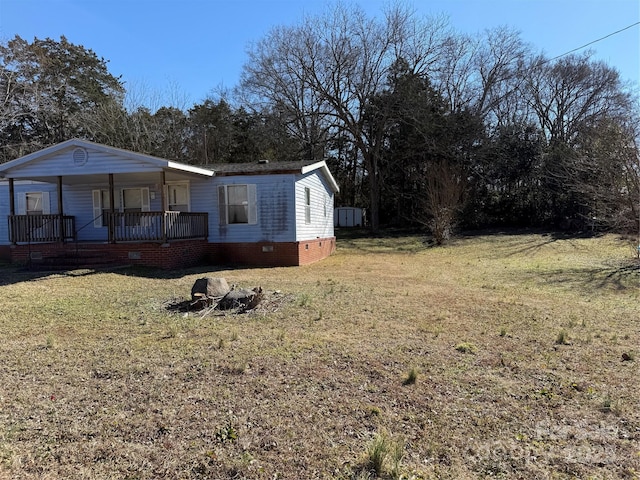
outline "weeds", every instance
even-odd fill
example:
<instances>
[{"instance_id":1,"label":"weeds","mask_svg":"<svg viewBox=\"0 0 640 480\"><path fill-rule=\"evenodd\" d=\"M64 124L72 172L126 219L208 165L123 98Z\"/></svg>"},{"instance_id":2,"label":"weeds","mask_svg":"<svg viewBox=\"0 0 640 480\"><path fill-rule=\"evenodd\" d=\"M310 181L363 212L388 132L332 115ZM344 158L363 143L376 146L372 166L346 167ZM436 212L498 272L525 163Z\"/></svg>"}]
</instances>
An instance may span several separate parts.
<instances>
[{"instance_id":1,"label":"weeds","mask_svg":"<svg viewBox=\"0 0 640 480\"><path fill-rule=\"evenodd\" d=\"M563 329L557 335L555 343L559 345L568 345L570 344L568 332L567 331Z\"/></svg>"},{"instance_id":2,"label":"weeds","mask_svg":"<svg viewBox=\"0 0 640 480\"><path fill-rule=\"evenodd\" d=\"M475 354L477 351L477 347L475 344L467 342L463 342L458 344L457 344L455 348L456 350L462 353L471 354Z\"/></svg>"},{"instance_id":3,"label":"weeds","mask_svg":"<svg viewBox=\"0 0 640 480\"><path fill-rule=\"evenodd\" d=\"M296 301L297 306L302 307L307 307L311 306L312 302L312 298L310 294L309 294L305 292L298 295Z\"/></svg>"},{"instance_id":4,"label":"weeds","mask_svg":"<svg viewBox=\"0 0 640 480\"><path fill-rule=\"evenodd\" d=\"M378 477L388 473L394 479L401 479L401 463L404 456L404 449L405 447L403 439L395 439L390 436L388 432L383 430L381 433L377 433L371 441L367 449L366 464L366 469L373 472Z\"/></svg>"},{"instance_id":5,"label":"weeds","mask_svg":"<svg viewBox=\"0 0 640 480\"><path fill-rule=\"evenodd\" d=\"M412 367L405 376L404 380L403 381L403 385L412 385L416 383L419 373L419 369L415 368L417 367Z\"/></svg>"},{"instance_id":6,"label":"weeds","mask_svg":"<svg viewBox=\"0 0 640 480\"><path fill-rule=\"evenodd\" d=\"M231 423L230 420L225 426L221 427L216 431L215 436L216 440L221 443L230 442L234 442L238 439L238 435L237 431Z\"/></svg>"},{"instance_id":7,"label":"weeds","mask_svg":"<svg viewBox=\"0 0 640 480\"><path fill-rule=\"evenodd\" d=\"M611 396L607 394L602 401L600 407L600 411L604 413L608 413L612 412L614 403Z\"/></svg>"}]
</instances>

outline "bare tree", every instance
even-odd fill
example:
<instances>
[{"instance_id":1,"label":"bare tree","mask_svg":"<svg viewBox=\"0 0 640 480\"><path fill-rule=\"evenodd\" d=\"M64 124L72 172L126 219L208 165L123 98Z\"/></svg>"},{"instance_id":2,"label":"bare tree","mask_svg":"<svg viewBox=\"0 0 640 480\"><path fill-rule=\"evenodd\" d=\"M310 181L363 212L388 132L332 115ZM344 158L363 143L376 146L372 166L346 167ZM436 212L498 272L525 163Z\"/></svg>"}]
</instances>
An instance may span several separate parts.
<instances>
[{"instance_id":1,"label":"bare tree","mask_svg":"<svg viewBox=\"0 0 640 480\"><path fill-rule=\"evenodd\" d=\"M383 21L368 18L360 7L339 4L322 16L305 18L299 26L275 29L249 51L249 62L245 65L241 83L244 91L252 93L254 97L273 103L289 112L292 119L291 127L309 142L323 141L327 134L349 135L363 163L368 178L371 225L374 230L378 228L380 188L378 165L381 149L380 138L371 137L365 127L364 114L368 100L382 88L391 66L397 58L404 58L415 72L426 74L434 68L446 36L446 22L441 18L418 18L414 11L396 4L387 11Z\"/></svg>"},{"instance_id":2,"label":"bare tree","mask_svg":"<svg viewBox=\"0 0 640 480\"><path fill-rule=\"evenodd\" d=\"M463 172L459 166L455 166L448 162L443 161L430 166L429 174L425 176L425 189L417 198L420 205L418 221L429 228L437 245L445 244L450 238L456 225L457 220L463 204L462 199L465 189Z\"/></svg>"},{"instance_id":3,"label":"bare tree","mask_svg":"<svg viewBox=\"0 0 640 480\"><path fill-rule=\"evenodd\" d=\"M602 62L592 61L590 52L581 55L570 55L549 63L543 58L534 59L532 65L527 69L530 73L526 78L524 92L528 99L541 129L545 132L550 143L557 141L570 144L580 128L586 125L593 125L605 118L611 118L627 114L630 97L622 87L619 74L615 69Z\"/></svg>"},{"instance_id":4,"label":"bare tree","mask_svg":"<svg viewBox=\"0 0 640 480\"><path fill-rule=\"evenodd\" d=\"M505 114L505 109L517 99L520 86L525 73L524 68L529 48L521 39L519 33L507 27L500 27L475 36L458 34L450 35L442 45L443 53L440 57L434 78L434 85L448 101L451 111L469 110L488 123L497 124L508 122L512 118Z\"/></svg>"}]
</instances>

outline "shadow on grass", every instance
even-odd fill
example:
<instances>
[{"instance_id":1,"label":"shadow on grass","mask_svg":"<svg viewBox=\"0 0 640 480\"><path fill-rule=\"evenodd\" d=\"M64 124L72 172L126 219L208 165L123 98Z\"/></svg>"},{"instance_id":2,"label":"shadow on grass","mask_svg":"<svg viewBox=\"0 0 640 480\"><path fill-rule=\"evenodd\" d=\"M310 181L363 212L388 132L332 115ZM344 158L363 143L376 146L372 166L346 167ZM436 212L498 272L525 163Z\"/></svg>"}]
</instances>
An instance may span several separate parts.
<instances>
[{"instance_id":1,"label":"shadow on grass","mask_svg":"<svg viewBox=\"0 0 640 480\"><path fill-rule=\"evenodd\" d=\"M542 284L548 284L563 285L569 287L575 287L585 291L594 293L600 291L615 291L622 292L635 289L640 289L640 263L636 260L631 260L626 263L622 263L618 266L608 267L600 267L564 269L560 271L542 274L532 273L530 275L535 282Z\"/></svg>"},{"instance_id":2,"label":"shadow on grass","mask_svg":"<svg viewBox=\"0 0 640 480\"><path fill-rule=\"evenodd\" d=\"M168 270L156 268L138 266L110 267L91 269L55 270L31 270L24 267L19 267L11 265L0 265L0 286L20 283L38 281L54 277L65 277L72 278L85 277L100 274L111 273L127 277L136 277L158 279L174 279L196 274L207 274L218 271L227 270L238 270L250 267L234 266L208 265L202 265L188 268Z\"/></svg>"},{"instance_id":3,"label":"shadow on grass","mask_svg":"<svg viewBox=\"0 0 640 480\"><path fill-rule=\"evenodd\" d=\"M377 232L373 232L367 229L354 228L346 229L336 229L336 238L338 249L342 248L363 253L380 254L396 253L400 252L411 253L417 253L429 247L430 237L424 231L417 229L385 229Z\"/></svg>"}]
</instances>

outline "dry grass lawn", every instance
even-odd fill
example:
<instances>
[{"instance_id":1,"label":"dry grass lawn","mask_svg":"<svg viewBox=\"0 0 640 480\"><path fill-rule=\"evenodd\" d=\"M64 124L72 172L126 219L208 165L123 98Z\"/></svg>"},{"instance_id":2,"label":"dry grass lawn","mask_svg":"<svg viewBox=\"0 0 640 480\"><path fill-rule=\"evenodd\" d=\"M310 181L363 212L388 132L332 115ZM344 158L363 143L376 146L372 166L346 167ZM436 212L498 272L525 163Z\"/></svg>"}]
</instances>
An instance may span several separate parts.
<instances>
[{"instance_id":1,"label":"dry grass lawn","mask_svg":"<svg viewBox=\"0 0 640 480\"><path fill-rule=\"evenodd\" d=\"M405 478L638 479L640 472L640 269L629 242L613 235L596 238L563 238L538 234L494 234L460 238L448 247L428 247L417 234L382 238L339 237L337 254L321 262L300 268L194 269L168 273L136 269L107 272L78 271L61 274L29 274L6 267L0 270L0 478L33 479L326 479ZM270 293L268 306L240 315L175 311L168 307L187 297L196 278L218 275L241 287L261 286Z\"/></svg>"}]
</instances>

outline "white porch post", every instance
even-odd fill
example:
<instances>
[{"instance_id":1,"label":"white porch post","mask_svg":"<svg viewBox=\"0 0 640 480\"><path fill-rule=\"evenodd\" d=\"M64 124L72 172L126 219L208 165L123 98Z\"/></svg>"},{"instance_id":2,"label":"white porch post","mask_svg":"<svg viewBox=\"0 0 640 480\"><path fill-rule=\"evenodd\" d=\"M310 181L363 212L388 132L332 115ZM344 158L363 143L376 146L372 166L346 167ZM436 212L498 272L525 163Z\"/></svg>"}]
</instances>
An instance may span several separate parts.
<instances>
[{"instance_id":1,"label":"white porch post","mask_svg":"<svg viewBox=\"0 0 640 480\"><path fill-rule=\"evenodd\" d=\"M166 175L164 170L161 171L160 193L162 214L161 219L161 226L163 239L163 243L167 244L167 230L166 226L167 206L167 201L165 192L166 188Z\"/></svg>"}]
</instances>

